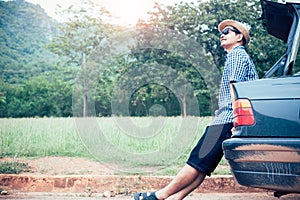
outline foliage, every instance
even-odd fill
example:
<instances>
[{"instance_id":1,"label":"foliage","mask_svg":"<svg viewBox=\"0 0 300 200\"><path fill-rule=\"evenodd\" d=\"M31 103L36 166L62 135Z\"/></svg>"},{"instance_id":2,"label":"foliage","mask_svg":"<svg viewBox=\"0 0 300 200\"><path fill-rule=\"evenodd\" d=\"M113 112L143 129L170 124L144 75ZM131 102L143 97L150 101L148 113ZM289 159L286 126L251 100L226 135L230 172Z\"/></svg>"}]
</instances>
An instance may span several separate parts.
<instances>
[{"instance_id":1,"label":"foliage","mask_svg":"<svg viewBox=\"0 0 300 200\"><path fill-rule=\"evenodd\" d=\"M125 80L126 83L129 84L143 81L148 84L140 88L131 97L132 107L138 108L143 105L145 111L148 115L151 108L156 105L163 107L165 111L160 115L173 116L181 115L185 117L188 115L200 115L196 110L201 110L201 116L211 115L210 108L207 104L210 100L209 90L208 90L201 74L193 66L190 61L185 58L177 49L194 48L191 46L186 46L182 40L187 38L177 34L176 32L157 28L157 26L154 28L142 28L138 37L138 44L136 48L140 51L134 51L131 55L131 59L136 61L130 63L130 70L134 71L136 75L135 77L130 76L130 80ZM197 93L198 97L197 108L190 104L190 103ZM161 47L160 49L155 48L151 49L147 48L147 44L152 44L156 42L156 46ZM210 58L197 53L197 56L203 56L202 60L201 58L196 59L204 61ZM192 50L188 50L186 57L193 57ZM204 62L196 64L205 66L208 65ZM153 80L152 79L156 80L155 84L151 84ZM163 40L156 41L158 38L163 38ZM144 67L148 68L147 70L143 69ZM201 100L201 96L205 98Z\"/></svg>"},{"instance_id":2,"label":"foliage","mask_svg":"<svg viewBox=\"0 0 300 200\"><path fill-rule=\"evenodd\" d=\"M23 0L18 0L14 1L0 1L0 47L0 79L8 83L22 83L26 80L34 76L36 76L46 71L53 71L57 57L48 51L43 47L56 32L55 25L56 23L38 6L28 3Z\"/></svg>"},{"instance_id":3,"label":"foliage","mask_svg":"<svg viewBox=\"0 0 300 200\"><path fill-rule=\"evenodd\" d=\"M11 162L3 161L4 162L0 162L0 174L18 174L22 172L26 172L30 171L30 167L27 163L23 163L12 161Z\"/></svg>"},{"instance_id":4,"label":"foliage","mask_svg":"<svg viewBox=\"0 0 300 200\"><path fill-rule=\"evenodd\" d=\"M56 25L58 23L51 19L40 6L34 5L23 0L18 0L14 1L0 1L0 31L1 35L0 42L1 47L0 52L0 117L18 117L41 116L71 116L71 84L70 80L74 80L74 70L67 67L62 68L60 64L64 60L56 56L44 47L57 32Z\"/></svg>"},{"instance_id":5,"label":"foliage","mask_svg":"<svg viewBox=\"0 0 300 200\"><path fill-rule=\"evenodd\" d=\"M220 21L229 18L244 22L249 26L252 40L246 48L255 64L260 77L280 58L285 49L283 42L267 34L259 18L261 14L260 0L249 1L245 0L213 0L195 3L181 3L166 7L156 4L149 21L140 21L135 28L140 31L135 39L137 43L135 49L129 48L130 52L125 55L114 57L108 57L97 63L88 62L92 56L104 57L94 52L112 35L120 33L126 36L124 29L105 23L110 14L102 8L94 5L92 1L86 0L61 12L65 17L66 21L58 23L52 20L39 6L28 3L23 0L14 1L0 1L0 46L0 117L67 116L94 116L129 115L137 116L160 115L171 116L184 115L199 115L195 110L200 110L202 116L212 115L217 106L219 84L212 80L202 76L215 73L222 74L225 58L225 51L220 47L217 26ZM140 48L152 42L153 37L160 37L166 29L187 37L202 46L204 50L202 60L209 64L216 67L217 71L206 70L200 75L189 61L182 59L181 55L162 49ZM149 82L150 76L174 78L172 83L159 82L153 83ZM129 94L117 87L121 82L128 88L134 88L134 84L138 85L143 81L148 83L137 88ZM113 110L114 103L128 105L125 112ZM165 46L181 46L180 39L167 40ZM197 109L189 104L187 100L197 98L198 105ZM192 90L178 89L176 94L172 88L187 88L191 86ZM99 71L99 63L106 64L106 68ZM143 67L137 67L147 65L149 73L143 73ZM157 70L157 65L169 67L162 70ZM136 74L132 77L128 76L132 71ZM115 42L111 46L119 47ZM122 98L122 95L129 97L129 99ZM192 47L188 50L193 51Z\"/></svg>"},{"instance_id":6,"label":"foliage","mask_svg":"<svg viewBox=\"0 0 300 200\"><path fill-rule=\"evenodd\" d=\"M148 44L153 43L153 38L162 36L165 29L168 29L193 39L203 47L207 56L203 57L202 60L206 60L210 65L216 66L220 75L222 73L225 60L225 53L223 48L219 44L219 39L217 27L220 21L229 18L244 22L251 28L252 41L248 47L248 52L256 65L260 78L270 68L282 54L284 50L284 46L282 42L268 35L262 26L261 22L256 19L261 16L260 0L250 2L245 0L234 1L228 0L214 0L203 3L193 4L181 3L175 6L163 7L157 4L152 14L151 20L147 22L141 21L136 25L140 32L136 39L139 43L132 51L129 57L118 63L119 68L108 75L111 77L115 75L115 79L109 84L113 85L120 80L120 76L126 86L120 91L116 91L124 94L118 96L129 96L124 92L130 88L134 88L129 84L138 85L142 82L148 83L150 78L155 76L166 77L171 77L174 84L178 83L181 74L193 87L193 92L189 93L185 90L176 95L167 87L162 87L163 83L149 84L139 88L132 94L129 103L130 114L138 116L148 116L154 106L158 106L163 108L163 112L159 111L163 115L173 116L174 115L194 115L186 111L185 99L196 96L201 115L212 115L213 111L217 109L218 89L219 85L208 86L215 81L207 79L205 80L194 70L189 62L163 49L156 49L142 48ZM156 71L154 67L156 65L170 66L172 68L167 70ZM169 46L181 46L174 37L173 39L167 41ZM129 76L124 79L124 75L129 71L134 71L134 76ZM142 73L146 65L149 69L146 74ZM206 71L200 75L215 73L212 71ZM128 103L118 98L119 104ZM111 113L111 111L107 110L100 113ZM269 52L260 50L270 48ZM102 76L101 82L106 79ZM177 75L174 74L172 70L176 71ZM108 87L105 91L111 91ZM119 115L123 113L113 113ZM113 102L114 98L109 100ZM135 49L139 49L138 53ZM99 88L103 86L99 84Z\"/></svg>"},{"instance_id":7,"label":"foliage","mask_svg":"<svg viewBox=\"0 0 300 200\"><path fill-rule=\"evenodd\" d=\"M284 50L284 44L279 40L269 35L268 35L261 22L259 19L261 15L261 6L259 0L255 0L250 2L246 0L239 0L235 1L229 0L212 0L204 3L194 4L181 3L180 5L173 7L169 7L165 10L157 5L157 12L153 13L152 23L171 28L189 36L190 37L195 39L199 44L203 45L207 53L211 54L213 59L212 62L218 67L221 73L225 60L225 53L223 49L219 44L219 39L217 27L220 22L225 19L231 19L243 22L250 27L251 42L248 47L248 51L256 66L260 77L263 77L264 73L280 58Z\"/></svg>"},{"instance_id":8,"label":"foliage","mask_svg":"<svg viewBox=\"0 0 300 200\"><path fill-rule=\"evenodd\" d=\"M67 17L67 21L59 26L60 33L54 38L48 46L48 49L54 53L60 56L64 56L67 58L67 62L73 66L81 68L81 72L79 80L82 87L83 105L83 116L88 116L88 97L86 89L90 82L89 75L93 73L89 71L88 74L85 74L83 68L85 67L87 58L91 52L97 47L102 39L105 38L110 31L110 26L103 21L103 19L108 13L102 8L98 6L89 0L81 1L81 4L72 6L68 9L63 12Z\"/></svg>"},{"instance_id":9,"label":"foliage","mask_svg":"<svg viewBox=\"0 0 300 200\"><path fill-rule=\"evenodd\" d=\"M25 82L23 86L19 86L3 83L1 88L5 90L6 102L4 105L0 105L1 115L3 117L22 117L51 116L60 116L65 117L72 116L72 112L71 108L72 104L72 94L71 85L62 81L50 82L45 79L39 78L34 78Z\"/></svg>"}]
</instances>

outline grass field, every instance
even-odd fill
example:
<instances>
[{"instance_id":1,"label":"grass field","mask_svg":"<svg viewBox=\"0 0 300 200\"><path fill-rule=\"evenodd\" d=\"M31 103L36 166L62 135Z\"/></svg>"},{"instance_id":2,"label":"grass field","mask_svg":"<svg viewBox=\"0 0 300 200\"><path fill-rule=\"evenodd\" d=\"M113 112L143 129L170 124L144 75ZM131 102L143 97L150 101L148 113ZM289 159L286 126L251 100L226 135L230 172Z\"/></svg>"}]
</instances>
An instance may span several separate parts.
<instances>
[{"instance_id":1,"label":"grass field","mask_svg":"<svg viewBox=\"0 0 300 200\"><path fill-rule=\"evenodd\" d=\"M186 118L176 117L136 118L128 118L113 117L109 118L87 118L82 119L68 118L32 118L10 119L0 119L0 149L2 157L33 157L56 156L83 157L98 160L102 162L118 164L130 168L138 166L159 166L166 169L164 173L169 174L176 173L176 166L184 164L191 149L201 136L206 125L210 122L211 118L190 117ZM226 161L221 162L226 164Z\"/></svg>"}]
</instances>

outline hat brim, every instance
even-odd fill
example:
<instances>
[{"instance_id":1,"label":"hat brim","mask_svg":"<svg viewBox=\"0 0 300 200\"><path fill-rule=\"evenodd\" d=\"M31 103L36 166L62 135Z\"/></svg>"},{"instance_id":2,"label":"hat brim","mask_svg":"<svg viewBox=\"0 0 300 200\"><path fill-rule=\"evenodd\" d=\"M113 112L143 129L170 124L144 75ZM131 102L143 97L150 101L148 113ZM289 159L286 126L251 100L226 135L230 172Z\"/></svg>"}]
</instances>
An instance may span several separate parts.
<instances>
[{"instance_id":1,"label":"hat brim","mask_svg":"<svg viewBox=\"0 0 300 200\"><path fill-rule=\"evenodd\" d=\"M250 41L250 37L248 28L243 24L237 21L233 20L225 20L221 22L218 27L218 30L221 32L225 27L230 26L234 27L235 28L240 31L243 35L246 41L246 43L249 43Z\"/></svg>"}]
</instances>

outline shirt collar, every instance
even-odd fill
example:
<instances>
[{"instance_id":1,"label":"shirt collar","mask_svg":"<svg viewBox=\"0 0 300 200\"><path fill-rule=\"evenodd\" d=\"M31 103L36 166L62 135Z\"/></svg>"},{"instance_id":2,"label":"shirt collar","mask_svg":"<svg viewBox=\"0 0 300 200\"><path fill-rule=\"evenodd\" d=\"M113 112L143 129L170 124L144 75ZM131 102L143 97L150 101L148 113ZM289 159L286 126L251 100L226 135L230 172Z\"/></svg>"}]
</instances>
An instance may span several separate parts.
<instances>
[{"instance_id":1,"label":"shirt collar","mask_svg":"<svg viewBox=\"0 0 300 200\"><path fill-rule=\"evenodd\" d=\"M229 53L237 49L244 49L246 48L242 45L240 45L235 47L229 52Z\"/></svg>"},{"instance_id":2,"label":"shirt collar","mask_svg":"<svg viewBox=\"0 0 300 200\"><path fill-rule=\"evenodd\" d=\"M238 49L244 49L246 48L242 45L240 45L235 47L231 50L231 51L226 54L226 57L228 57L228 55L229 55L233 52Z\"/></svg>"}]
</instances>

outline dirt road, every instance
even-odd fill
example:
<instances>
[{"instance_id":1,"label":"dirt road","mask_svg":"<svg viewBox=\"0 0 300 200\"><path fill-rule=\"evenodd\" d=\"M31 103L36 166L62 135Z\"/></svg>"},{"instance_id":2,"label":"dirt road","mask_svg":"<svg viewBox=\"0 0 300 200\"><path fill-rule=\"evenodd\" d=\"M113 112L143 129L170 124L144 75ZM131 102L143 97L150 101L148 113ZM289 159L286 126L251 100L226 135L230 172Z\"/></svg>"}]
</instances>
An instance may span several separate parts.
<instances>
[{"instance_id":1,"label":"dirt road","mask_svg":"<svg viewBox=\"0 0 300 200\"><path fill-rule=\"evenodd\" d=\"M60 194L34 193L17 193L19 194L15 194L6 196L0 196L0 199L9 199L38 200L36 199L43 200L98 200L133 200L133 198L129 196L122 196L107 198L98 196L92 197L84 197L73 195L65 194ZM274 200L279 199L271 196L274 194L270 193L217 193L219 194L214 193L211 193L207 194L194 194L186 198L186 200L199 200L203 199L204 200L254 200L252 199L259 200ZM300 198L300 194L289 194L291 195L282 196L279 200L299 200Z\"/></svg>"}]
</instances>

